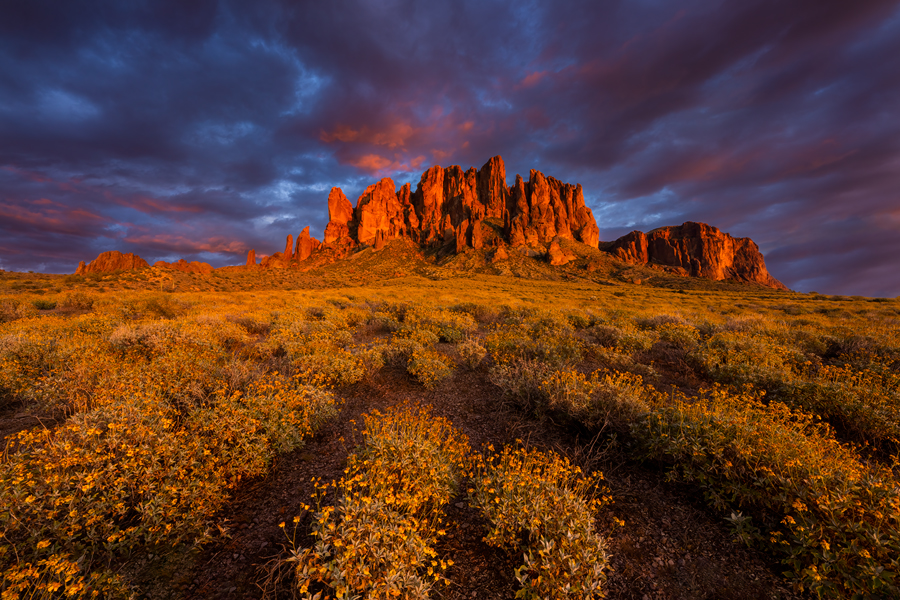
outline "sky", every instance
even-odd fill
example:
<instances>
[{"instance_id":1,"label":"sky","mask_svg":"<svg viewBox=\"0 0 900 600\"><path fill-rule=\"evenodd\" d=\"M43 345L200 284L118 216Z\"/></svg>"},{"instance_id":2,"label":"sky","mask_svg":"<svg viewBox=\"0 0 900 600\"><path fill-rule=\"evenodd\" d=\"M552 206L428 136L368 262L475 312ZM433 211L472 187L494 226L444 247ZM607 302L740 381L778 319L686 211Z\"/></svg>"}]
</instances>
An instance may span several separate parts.
<instances>
[{"instance_id":1,"label":"sky","mask_svg":"<svg viewBox=\"0 0 900 600\"><path fill-rule=\"evenodd\" d=\"M505 158L508 185L532 168L582 187L605 241L631 232L697 220L758 243L771 273L797 292L900 297L900 1L824 0L497 2L486 0L443 2L116 1L105 2L6 0L0 6L0 269L68 274L107 249L136 253L150 262L182 258L222 265L243 264L251 247L260 255L283 250L285 237L308 226L319 239L327 222L327 195L332 186L341 187L353 203L366 186L385 176L412 186L431 165L479 167L496 154Z\"/></svg>"}]
</instances>

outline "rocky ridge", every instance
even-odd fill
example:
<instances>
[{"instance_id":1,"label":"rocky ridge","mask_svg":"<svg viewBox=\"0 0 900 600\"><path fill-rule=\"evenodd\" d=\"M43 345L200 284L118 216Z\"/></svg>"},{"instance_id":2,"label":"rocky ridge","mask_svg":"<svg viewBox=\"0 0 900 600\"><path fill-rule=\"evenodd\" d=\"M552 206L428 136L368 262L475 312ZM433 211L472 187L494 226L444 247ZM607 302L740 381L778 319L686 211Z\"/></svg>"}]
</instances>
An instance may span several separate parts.
<instances>
[{"instance_id":1,"label":"rocky ridge","mask_svg":"<svg viewBox=\"0 0 900 600\"><path fill-rule=\"evenodd\" d=\"M717 281L728 280L752 282L768 287L785 290L786 286L770 275L766 269L764 259L757 245L749 238L736 238L704 223L686 222L679 226L662 227L646 233L634 231L612 242L605 250L620 260L629 264L658 265L684 276L701 277Z\"/></svg>"},{"instance_id":2,"label":"rocky ridge","mask_svg":"<svg viewBox=\"0 0 900 600\"><path fill-rule=\"evenodd\" d=\"M132 253L125 254L114 250L101 253L97 258L86 265L84 261L80 261L75 273L79 275L90 273L97 273L110 272L122 270L131 270L149 267L149 264L142 258Z\"/></svg>"},{"instance_id":3,"label":"rocky ridge","mask_svg":"<svg viewBox=\"0 0 900 600\"><path fill-rule=\"evenodd\" d=\"M548 262L552 266L565 266L579 257L571 248L599 249L628 264L658 268L677 275L755 283L775 289L787 289L769 274L757 245L748 238L736 238L707 224L688 222L680 226L664 227L646 233L635 231L613 242L600 243L598 226L590 208L586 206L581 185L565 183L532 168L527 181L517 174L513 185L507 186L504 159L495 155L479 169L434 166L423 172L414 192L409 182L398 188L392 179L386 177L364 189L354 206L339 187L332 188L327 199L328 221L322 241L311 237L308 226L295 238L287 234L284 250L262 258L257 264L256 250L249 250L244 269L310 269L312 256L317 264L344 258L361 249L371 248L379 252L390 240L405 239L440 256L485 250L493 265L508 260L511 251ZM80 264L77 273L97 272L148 267L140 257L113 252L103 253L89 265ZM205 274L213 269L206 264L181 260L174 263L158 262L153 266Z\"/></svg>"}]
</instances>

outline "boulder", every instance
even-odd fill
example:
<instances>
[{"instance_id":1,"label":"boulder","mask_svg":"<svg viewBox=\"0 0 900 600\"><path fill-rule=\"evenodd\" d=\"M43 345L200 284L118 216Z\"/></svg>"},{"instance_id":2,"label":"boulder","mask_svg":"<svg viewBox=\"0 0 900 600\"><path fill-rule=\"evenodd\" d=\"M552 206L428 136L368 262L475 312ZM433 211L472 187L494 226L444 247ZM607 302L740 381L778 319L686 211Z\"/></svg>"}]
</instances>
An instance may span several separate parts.
<instances>
[{"instance_id":1,"label":"boulder","mask_svg":"<svg viewBox=\"0 0 900 600\"><path fill-rule=\"evenodd\" d=\"M135 270L149 267L149 264L142 258L132 253L124 254L118 251L109 251L101 253L96 259L85 265L81 260L75 274L96 273L111 272L125 270Z\"/></svg>"},{"instance_id":2,"label":"boulder","mask_svg":"<svg viewBox=\"0 0 900 600\"><path fill-rule=\"evenodd\" d=\"M548 252L548 260L551 265L556 266L561 266L567 264L571 259L570 255L567 255L562 249L559 243L559 238L555 237L550 244Z\"/></svg>"}]
</instances>

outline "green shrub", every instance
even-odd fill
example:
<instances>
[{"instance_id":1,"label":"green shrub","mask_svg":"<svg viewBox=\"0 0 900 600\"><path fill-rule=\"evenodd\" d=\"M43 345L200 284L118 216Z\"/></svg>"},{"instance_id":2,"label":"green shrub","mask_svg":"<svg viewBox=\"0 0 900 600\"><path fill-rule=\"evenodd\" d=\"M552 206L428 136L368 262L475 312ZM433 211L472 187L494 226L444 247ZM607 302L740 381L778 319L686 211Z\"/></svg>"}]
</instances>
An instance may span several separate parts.
<instances>
[{"instance_id":1,"label":"green shrub","mask_svg":"<svg viewBox=\"0 0 900 600\"><path fill-rule=\"evenodd\" d=\"M57 302L48 300L41 299L37 299L32 301L32 305L37 309L43 311L56 309Z\"/></svg>"}]
</instances>

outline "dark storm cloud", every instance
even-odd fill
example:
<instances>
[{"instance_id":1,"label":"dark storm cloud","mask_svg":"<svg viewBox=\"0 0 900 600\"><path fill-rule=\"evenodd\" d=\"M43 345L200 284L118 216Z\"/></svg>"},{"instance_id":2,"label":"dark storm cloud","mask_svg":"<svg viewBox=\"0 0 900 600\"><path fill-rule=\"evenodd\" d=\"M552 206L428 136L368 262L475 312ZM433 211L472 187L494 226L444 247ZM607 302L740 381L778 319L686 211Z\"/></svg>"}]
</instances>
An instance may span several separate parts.
<instances>
[{"instance_id":1,"label":"dark storm cloud","mask_svg":"<svg viewBox=\"0 0 900 600\"><path fill-rule=\"evenodd\" d=\"M793 288L841 293L900 295L896 240L900 239L900 114L900 19L897 1L597 2L544 3L460 2L443 4L371 0L354 3L259 2L77 3L11 2L0 9L0 196L0 267L64 271L106 249L133 251L148 259L180 257L236 264L250 246L262 255L282 249L284 237L309 224L315 236L325 227L327 190L338 184L352 200L377 176L415 184L422 170L434 164L480 165L499 152L507 161L508 180L533 168L582 185L605 237L692 219L758 241L772 273Z\"/></svg>"}]
</instances>

